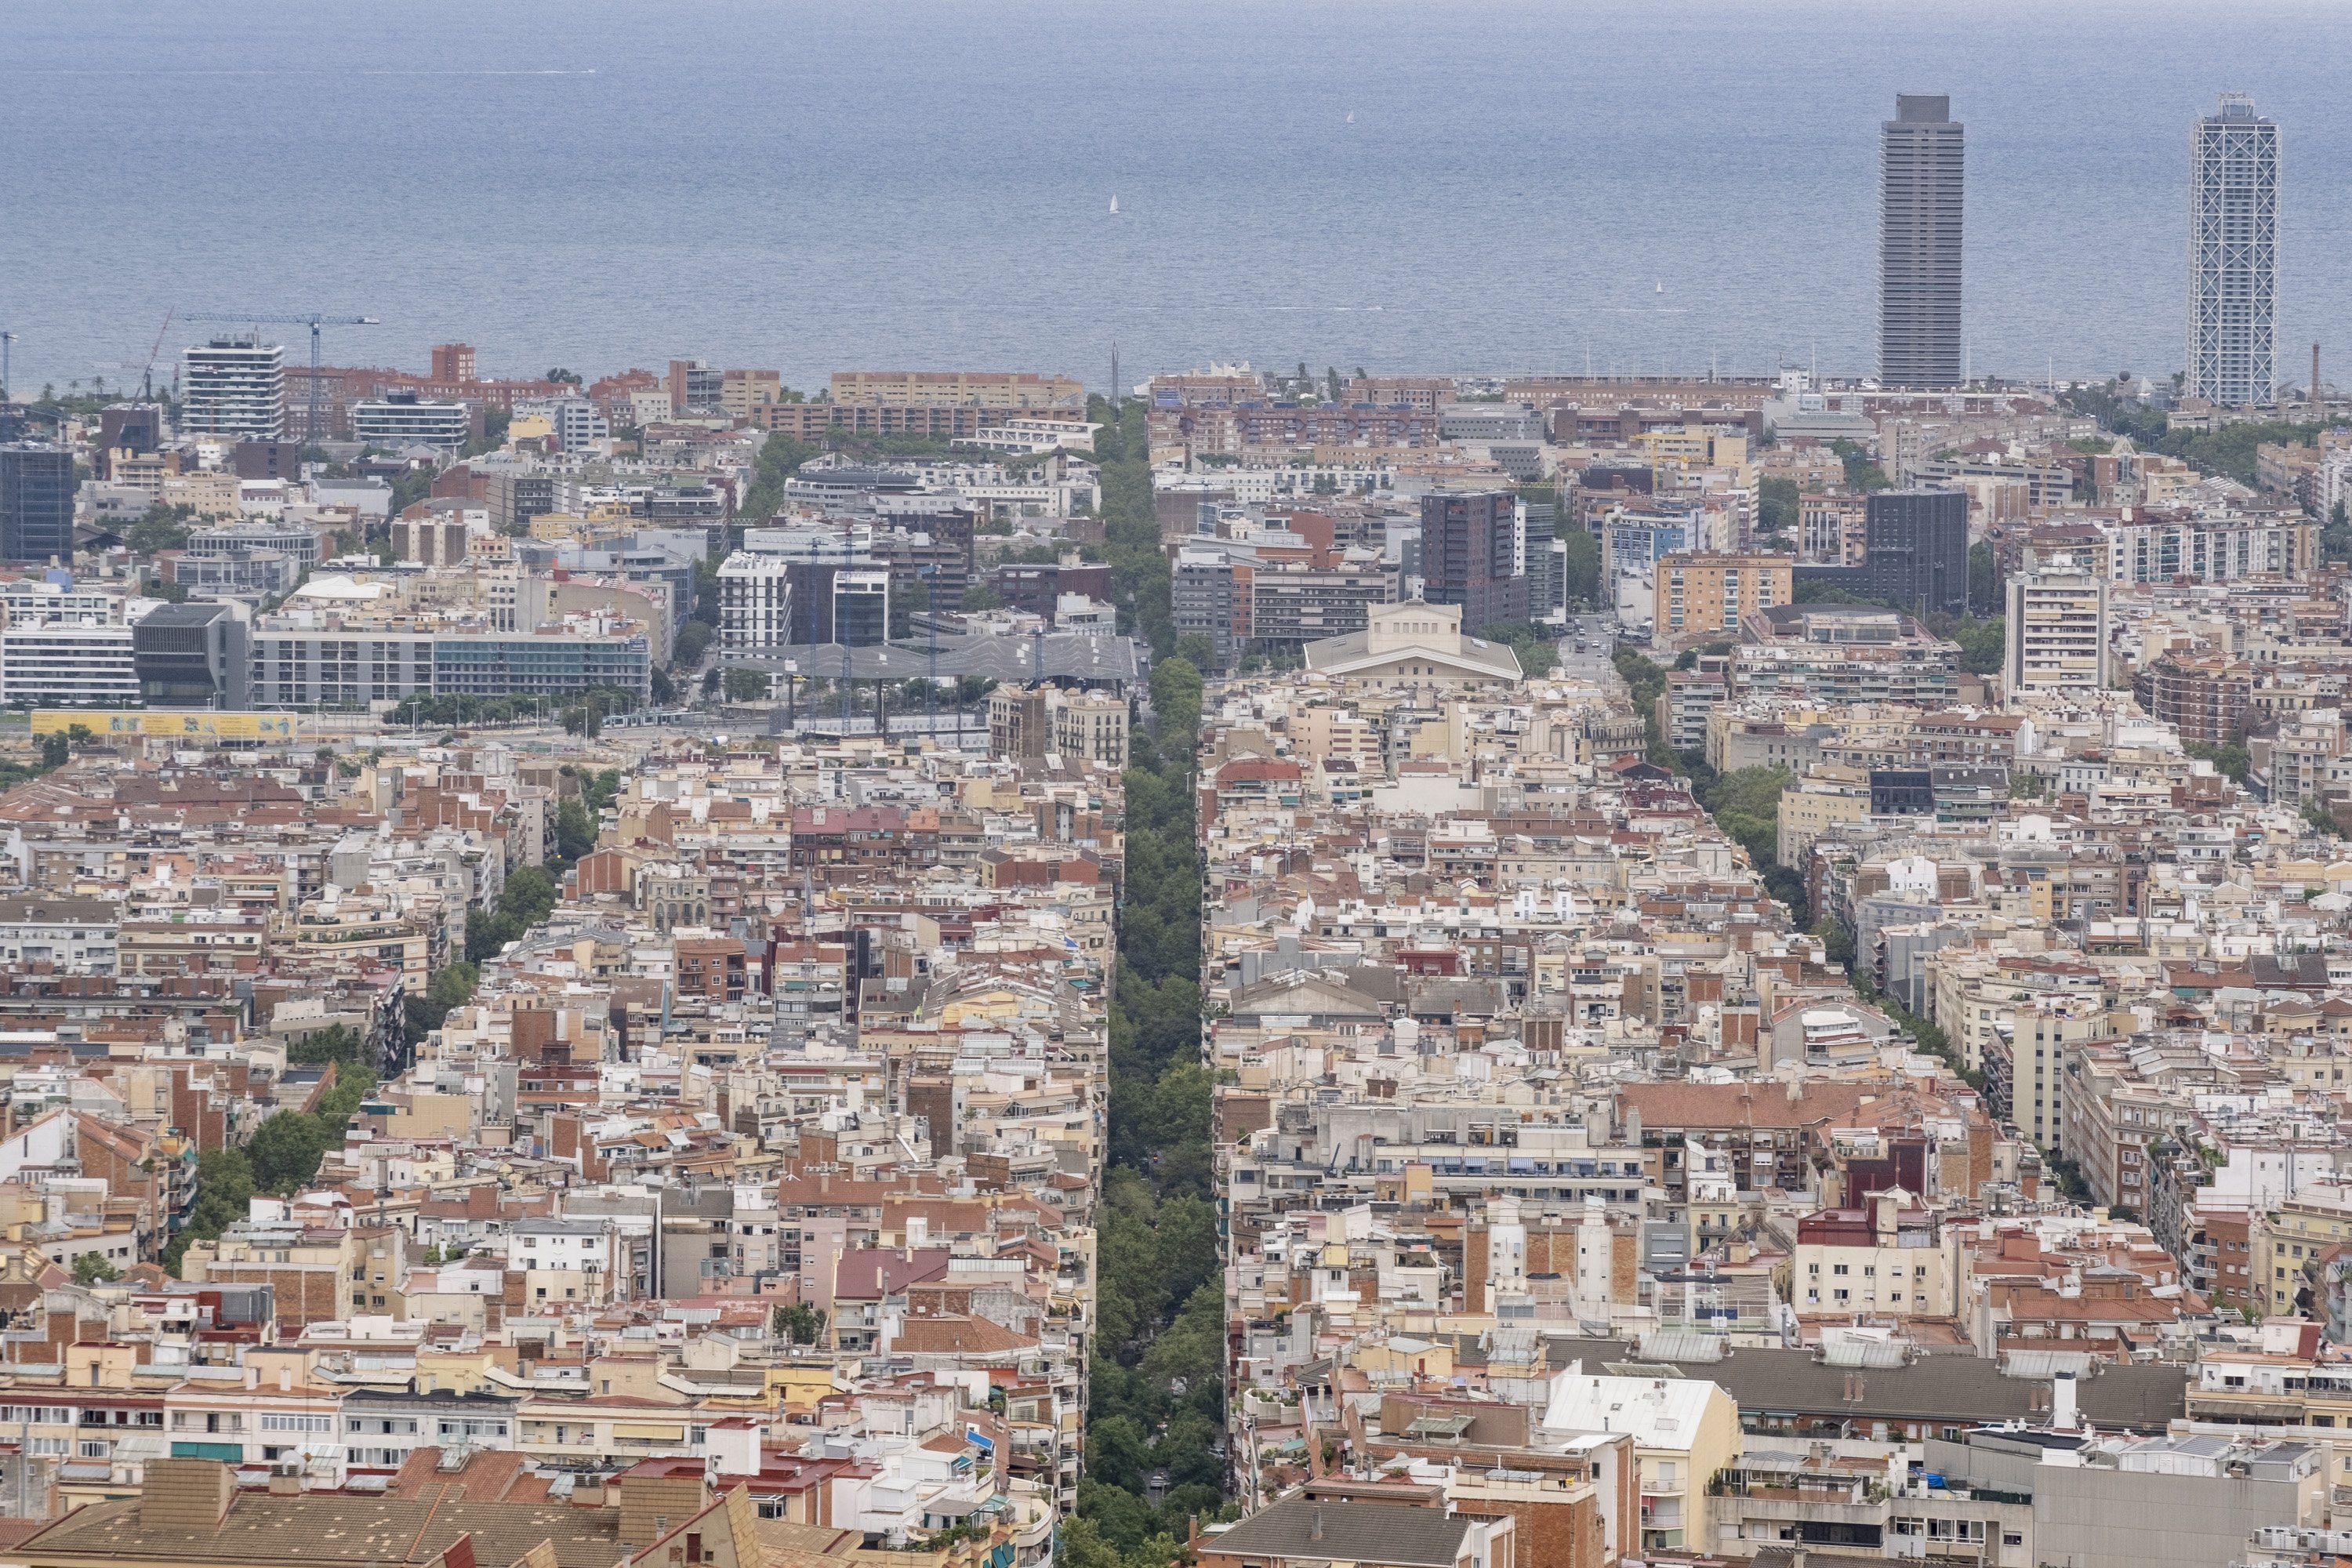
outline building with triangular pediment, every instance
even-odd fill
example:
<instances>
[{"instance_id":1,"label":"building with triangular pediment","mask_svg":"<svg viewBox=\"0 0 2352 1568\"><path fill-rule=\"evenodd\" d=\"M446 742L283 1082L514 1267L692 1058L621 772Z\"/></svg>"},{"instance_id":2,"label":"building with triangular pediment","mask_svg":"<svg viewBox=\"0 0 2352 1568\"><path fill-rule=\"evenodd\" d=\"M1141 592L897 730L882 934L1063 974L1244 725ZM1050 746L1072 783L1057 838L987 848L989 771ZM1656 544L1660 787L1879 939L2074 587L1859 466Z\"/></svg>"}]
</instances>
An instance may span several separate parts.
<instances>
[{"instance_id":1,"label":"building with triangular pediment","mask_svg":"<svg viewBox=\"0 0 2352 1568\"><path fill-rule=\"evenodd\" d=\"M1310 642L1303 649L1307 668L1330 676L1385 687L1422 685L1505 686L1518 682L1524 674L1517 656L1509 647L1463 635L1460 606L1412 601L1371 607L1364 632Z\"/></svg>"}]
</instances>

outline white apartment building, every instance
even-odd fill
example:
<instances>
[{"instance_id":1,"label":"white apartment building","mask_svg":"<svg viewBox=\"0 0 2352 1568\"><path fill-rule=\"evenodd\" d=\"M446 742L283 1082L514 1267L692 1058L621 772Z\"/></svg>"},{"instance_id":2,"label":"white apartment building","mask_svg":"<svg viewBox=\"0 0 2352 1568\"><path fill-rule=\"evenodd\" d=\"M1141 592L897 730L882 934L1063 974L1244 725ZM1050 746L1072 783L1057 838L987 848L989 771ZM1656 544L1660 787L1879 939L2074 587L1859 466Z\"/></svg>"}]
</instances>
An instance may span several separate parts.
<instances>
[{"instance_id":1,"label":"white apartment building","mask_svg":"<svg viewBox=\"0 0 2352 1568\"><path fill-rule=\"evenodd\" d=\"M0 707L138 706L142 696L133 657L133 628L128 625L89 616L38 622L14 622L0 630Z\"/></svg>"},{"instance_id":2,"label":"white apartment building","mask_svg":"<svg viewBox=\"0 0 2352 1568\"><path fill-rule=\"evenodd\" d=\"M112 976L117 971L119 905L100 899L18 897L0 900L0 956L13 971L25 964L47 963L58 973Z\"/></svg>"},{"instance_id":3,"label":"white apartment building","mask_svg":"<svg viewBox=\"0 0 2352 1568\"><path fill-rule=\"evenodd\" d=\"M611 435L609 421L593 402L581 395L520 400L512 409L515 418L546 418L562 450L568 452L582 451Z\"/></svg>"},{"instance_id":4,"label":"white apartment building","mask_svg":"<svg viewBox=\"0 0 2352 1568\"><path fill-rule=\"evenodd\" d=\"M782 553L757 553L746 551L731 553L717 571L720 605L720 647L729 653L773 653L789 647L791 639L791 594L787 573L791 558Z\"/></svg>"},{"instance_id":5,"label":"white apartment building","mask_svg":"<svg viewBox=\"0 0 2352 1568\"><path fill-rule=\"evenodd\" d=\"M305 626L290 623L257 626L251 639L250 699L257 709L316 707L354 709L420 695L551 699L602 686L648 693L650 668L646 637L606 630L528 633L422 631Z\"/></svg>"},{"instance_id":6,"label":"white apartment building","mask_svg":"<svg viewBox=\"0 0 2352 1568\"><path fill-rule=\"evenodd\" d=\"M953 447L1000 452L1035 454L1062 449L1092 454L1100 424L1076 419L1055 419L1041 417L1015 417L950 442Z\"/></svg>"},{"instance_id":7,"label":"white apartment building","mask_svg":"<svg viewBox=\"0 0 2352 1568\"><path fill-rule=\"evenodd\" d=\"M2269 742L2266 766L2256 770L2253 781L2271 803L2295 806L2306 801L2352 797L2352 743L2348 743L2343 708L2321 708L2294 715Z\"/></svg>"},{"instance_id":8,"label":"white apartment building","mask_svg":"<svg viewBox=\"0 0 2352 1568\"><path fill-rule=\"evenodd\" d=\"M2309 572L2315 564L2316 524L2307 518L2284 513L2197 516L2144 507L2128 510L2121 520L2098 525L2110 541L2110 574L2116 582L2169 583L2182 576L2213 584L2252 576L2292 575Z\"/></svg>"},{"instance_id":9,"label":"white apartment building","mask_svg":"<svg viewBox=\"0 0 2352 1568\"><path fill-rule=\"evenodd\" d=\"M396 391L381 399L359 401L352 405L351 416L354 437L368 447L393 451L423 446L438 451L456 452L465 446L472 432L471 412L463 402L422 400L413 393Z\"/></svg>"},{"instance_id":10,"label":"white apartment building","mask_svg":"<svg viewBox=\"0 0 2352 1568\"><path fill-rule=\"evenodd\" d=\"M1087 595L1061 594L1056 596L1055 624L1056 628L1084 636L1108 637L1117 635L1115 606L1092 600Z\"/></svg>"},{"instance_id":11,"label":"white apartment building","mask_svg":"<svg viewBox=\"0 0 2352 1568\"><path fill-rule=\"evenodd\" d=\"M280 345L265 345L252 336L217 338L204 345L191 345L183 351L181 431L184 436L215 435L236 439L278 440L285 436L286 416L284 348Z\"/></svg>"},{"instance_id":12,"label":"white apartment building","mask_svg":"<svg viewBox=\"0 0 2352 1568\"><path fill-rule=\"evenodd\" d=\"M0 584L0 614L9 625L67 621L105 624L122 621L127 601L122 595L97 589L75 587L47 580L17 579Z\"/></svg>"}]
</instances>

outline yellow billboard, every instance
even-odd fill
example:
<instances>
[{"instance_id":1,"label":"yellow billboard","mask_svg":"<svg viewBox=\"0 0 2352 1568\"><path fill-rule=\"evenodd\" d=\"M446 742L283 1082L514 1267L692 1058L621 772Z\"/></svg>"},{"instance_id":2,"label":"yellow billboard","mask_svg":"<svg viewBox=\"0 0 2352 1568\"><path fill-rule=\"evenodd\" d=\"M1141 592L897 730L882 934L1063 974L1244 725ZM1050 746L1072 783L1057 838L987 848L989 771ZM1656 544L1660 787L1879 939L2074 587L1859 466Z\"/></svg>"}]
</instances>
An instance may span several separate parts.
<instances>
[{"instance_id":1,"label":"yellow billboard","mask_svg":"<svg viewBox=\"0 0 2352 1568\"><path fill-rule=\"evenodd\" d=\"M297 719L291 714L220 711L113 711L78 710L35 710L31 715L31 732L37 735L68 732L78 725L100 736L181 738L203 741L290 742L298 732Z\"/></svg>"}]
</instances>

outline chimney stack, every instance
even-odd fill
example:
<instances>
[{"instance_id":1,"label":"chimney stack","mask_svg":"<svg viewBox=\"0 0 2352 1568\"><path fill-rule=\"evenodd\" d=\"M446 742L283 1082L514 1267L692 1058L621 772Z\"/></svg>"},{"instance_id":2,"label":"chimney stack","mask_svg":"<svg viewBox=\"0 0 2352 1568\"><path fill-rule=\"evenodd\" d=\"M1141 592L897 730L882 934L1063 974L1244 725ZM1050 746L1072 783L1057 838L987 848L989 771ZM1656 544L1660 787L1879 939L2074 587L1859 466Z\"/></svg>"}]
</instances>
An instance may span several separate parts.
<instances>
[{"instance_id":1,"label":"chimney stack","mask_svg":"<svg viewBox=\"0 0 2352 1568\"><path fill-rule=\"evenodd\" d=\"M1319 1542L1324 1540L1324 1522L1322 1510L1319 1503L1313 1509L1310 1529L1310 1542Z\"/></svg>"},{"instance_id":2,"label":"chimney stack","mask_svg":"<svg viewBox=\"0 0 2352 1568\"><path fill-rule=\"evenodd\" d=\"M236 1494L235 1474L220 1460L191 1458L149 1458L143 1468L138 1518L142 1530L217 1532Z\"/></svg>"}]
</instances>

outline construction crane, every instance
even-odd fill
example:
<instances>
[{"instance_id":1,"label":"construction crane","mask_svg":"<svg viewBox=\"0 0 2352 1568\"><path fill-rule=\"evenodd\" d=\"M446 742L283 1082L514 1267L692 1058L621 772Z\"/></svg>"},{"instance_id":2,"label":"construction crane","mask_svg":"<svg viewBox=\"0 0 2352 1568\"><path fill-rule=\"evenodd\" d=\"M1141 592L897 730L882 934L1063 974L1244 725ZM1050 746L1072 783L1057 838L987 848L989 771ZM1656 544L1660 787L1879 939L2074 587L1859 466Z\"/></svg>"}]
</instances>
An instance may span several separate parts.
<instances>
[{"instance_id":1,"label":"construction crane","mask_svg":"<svg viewBox=\"0 0 2352 1568\"><path fill-rule=\"evenodd\" d=\"M151 401L153 395L152 368L160 353L162 344L177 310L168 310L151 347L150 354L145 362L100 362L92 368L102 371L117 370L142 373L140 395L142 401Z\"/></svg>"},{"instance_id":2,"label":"construction crane","mask_svg":"<svg viewBox=\"0 0 2352 1568\"><path fill-rule=\"evenodd\" d=\"M168 310L152 343L148 360L142 369L142 397L145 400L152 400L152 369L175 313L175 310Z\"/></svg>"},{"instance_id":3,"label":"construction crane","mask_svg":"<svg viewBox=\"0 0 2352 1568\"><path fill-rule=\"evenodd\" d=\"M322 382L320 374L322 363L320 328L328 323L341 326L381 324L376 318L330 315L321 313L276 314L236 312L179 312L179 320L198 322L249 323L257 328L259 324L286 324L308 326L310 334L310 392L305 438L315 441L320 435Z\"/></svg>"}]
</instances>

